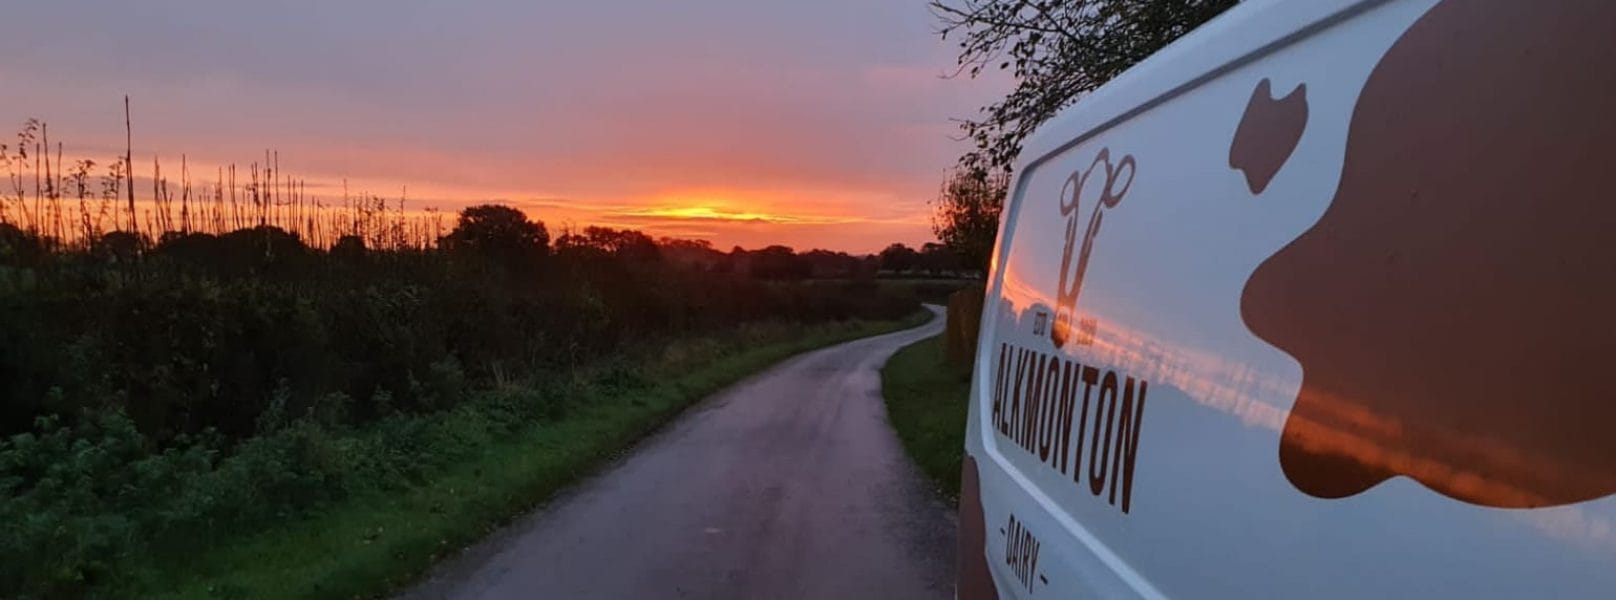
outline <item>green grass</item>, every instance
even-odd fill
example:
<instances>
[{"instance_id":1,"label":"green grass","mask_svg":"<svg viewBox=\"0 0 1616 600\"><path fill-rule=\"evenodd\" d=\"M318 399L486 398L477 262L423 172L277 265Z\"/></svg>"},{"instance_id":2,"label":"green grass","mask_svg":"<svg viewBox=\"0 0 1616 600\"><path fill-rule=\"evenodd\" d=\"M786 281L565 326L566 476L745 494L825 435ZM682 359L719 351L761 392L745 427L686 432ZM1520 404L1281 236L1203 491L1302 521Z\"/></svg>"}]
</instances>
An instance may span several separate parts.
<instances>
[{"instance_id":1,"label":"green grass","mask_svg":"<svg viewBox=\"0 0 1616 600\"><path fill-rule=\"evenodd\" d=\"M882 388L890 420L909 454L950 500L957 501L966 424L970 372L947 365L944 355L943 337L937 335L900 349L882 369Z\"/></svg>"},{"instance_id":2,"label":"green grass","mask_svg":"<svg viewBox=\"0 0 1616 600\"><path fill-rule=\"evenodd\" d=\"M587 387L590 396L574 400L563 418L537 424L483 448L468 459L400 492L355 496L310 516L292 519L264 533L208 549L183 564L153 564L124 579L119 593L135 597L215 598L332 598L377 597L411 582L437 562L537 506L704 397L795 354L852 339L898 330L925 322L931 315L924 311L902 320L785 328L740 340L673 345L643 374L648 383L625 390L606 386Z\"/></svg>"}]
</instances>

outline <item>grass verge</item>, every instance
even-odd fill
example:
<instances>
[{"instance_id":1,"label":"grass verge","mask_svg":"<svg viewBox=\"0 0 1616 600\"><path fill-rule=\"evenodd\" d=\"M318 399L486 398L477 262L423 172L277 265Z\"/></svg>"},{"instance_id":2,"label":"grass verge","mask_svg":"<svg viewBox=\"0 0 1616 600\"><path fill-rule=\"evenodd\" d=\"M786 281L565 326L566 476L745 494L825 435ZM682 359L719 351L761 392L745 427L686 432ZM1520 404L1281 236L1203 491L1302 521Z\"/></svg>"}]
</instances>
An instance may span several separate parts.
<instances>
[{"instance_id":1,"label":"grass verge","mask_svg":"<svg viewBox=\"0 0 1616 600\"><path fill-rule=\"evenodd\" d=\"M393 492L355 496L262 533L212 548L181 564L156 563L137 570L122 581L120 594L136 597L219 598L344 598L380 596L412 581L436 562L532 509L704 397L795 354L845 341L913 327L932 317L923 311L901 321L853 322L808 327L788 327L739 339L698 341L673 345L641 372L643 383L586 385L561 419L534 424L484 447L454 465L431 474L423 483Z\"/></svg>"},{"instance_id":2,"label":"grass verge","mask_svg":"<svg viewBox=\"0 0 1616 600\"><path fill-rule=\"evenodd\" d=\"M882 389L890 420L908 453L952 503L958 498L971 373L947 365L943 338L938 336L922 340L899 350L882 369Z\"/></svg>"}]
</instances>

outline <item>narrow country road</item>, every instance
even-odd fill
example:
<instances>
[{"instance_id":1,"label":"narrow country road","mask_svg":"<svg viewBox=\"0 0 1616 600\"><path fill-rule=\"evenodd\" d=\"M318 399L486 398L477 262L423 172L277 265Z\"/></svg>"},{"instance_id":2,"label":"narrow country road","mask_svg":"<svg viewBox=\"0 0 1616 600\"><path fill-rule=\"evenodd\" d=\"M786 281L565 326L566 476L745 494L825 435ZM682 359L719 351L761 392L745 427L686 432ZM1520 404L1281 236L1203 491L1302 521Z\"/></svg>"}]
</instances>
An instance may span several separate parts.
<instances>
[{"instance_id":1,"label":"narrow country road","mask_svg":"<svg viewBox=\"0 0 1616 600\"><path fill-rule=\"evenodd\" d=\"M942 331L941 314L925 326L827 348L798 356L705 400L611 467L440 568L407 598L734 598L895 599L952 597L955 524L950 512L911 463L889 425L880 393L879 367L900 347Z\"/></svg>"}]
</instances>

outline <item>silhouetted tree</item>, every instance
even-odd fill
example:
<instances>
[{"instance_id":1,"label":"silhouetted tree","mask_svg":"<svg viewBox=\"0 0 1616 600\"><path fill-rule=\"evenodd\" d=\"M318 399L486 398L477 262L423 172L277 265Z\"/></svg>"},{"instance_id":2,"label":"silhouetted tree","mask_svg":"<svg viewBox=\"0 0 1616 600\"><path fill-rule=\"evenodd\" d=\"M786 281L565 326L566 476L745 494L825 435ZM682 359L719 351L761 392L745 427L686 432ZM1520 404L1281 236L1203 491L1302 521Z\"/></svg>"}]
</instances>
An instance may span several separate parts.
<instances>
[{"instance_id":1,"label":"silhouetted tree","mask_svg":"<svg viewBox=\"0 0 1616 600\"><path fill-rule=\"evenodd\" d=\"M660 254L671 263L708 271L715 271L729 268L729 261L725 254L713 248L708 240L693 240L663 237L657 243Z\"/></svg>"},{"instance_id":2,"label":"silhouetted tree","mask_svg":"<svg viewBox=\"0 0 1616 600\"><path fill-rule=\"evenodd\" d=\"M807 264L810 276L814 278L850 278L856 276L860 261L844 252L833 252L825 250L817 249L799 255L800 259Z\"/></svg>"},{"instance_id":3,"label":"silhouetted tree","mask_svg":"<svg viewBox=\"0 0 1616 600\"><path fill-rule=\"evenodd\" d=\"M879 253L880 269L898 273L910 270L916 266L918 255L916 251L901 243L893 243Z\"/></svg>"},{"instance_id":4,"label":"silhouetted tree","mask_svg":"<svg viewBox=\"0 0 1616 600\"><path fill-rule=\"evenodd\" d=\"M986 271L993 250L1003 203L1008 189L1009 177L1007 171L1001 169L989 170L977 167L957 167L951 172L934 204L932 227L938 238L958 255L969 268Z\"/></svg>"},{"instance_id":5,"label":"silhouetted tree","mask_svg":"<svg viewBox=\"0 0 1616 600\"><path fill-rule=\"evenodd\" d=\"M650 237L639 231L595 226L591 226L578 233L569 232L557 238L555 246L557 254L569 254L586 257L612 257L632 262L652 262L660 259L660 251L657 245Z\"/></svg>"},{"instance_id":6,"label":"silhouetted tree","mask_svg":"<svg viewBox=\"0 0 1616 600\"><path fill-rule=\"evenodd\" d=\"M110 263L129 264L139 259L146 247L146 241L140 234L130 231L114 231L103 234L90 245L91 254L100 260Z\"/></svg>"},{"instance_id":7,"label":"silhouetted tree","mask_svg":"<svg viewBox=\"0 0 1616 600\"><path fill-rule=\"evenodd\" d=\"M507 266L515 267L530 264L548 254L549 236L543 223L529 220L524 213L512 207L488 204L469 207L460 212L455 229L439 240L440 247L453 254L470 255L495 260Z\"/></svg>"},{"instance_id":8,"label":"silhouetted tree","mask_svg":"<svg viewBox=\"0 0 1616 600\"><path fill-rule=\"evenodd\" d=\"M919 268L933 275L956 274L965 268L961 257L947 246L943 244L927 242L923 245L918 257L917 264Z\"/></svg>"},{"instance_id":9,"label":"silhouetted tree","mask_svg":"<svg viewBox=\"0 0 1616 600\"><path fill-rule=\"evenodd\" d=\"M806 279L810 273L809 265L797 255L792 248L780 245L774 245L747 253L751 263L750 272L754 277L769 279Z\"/></svg>"},{"instance_id":10,"label":"silhouetted tree","mask_svg":"<svg viewBox=\"0 0 1616 600\"><path fill-rule=\"evenodd\" d=\"M222 246L220 238L204 233L184 233L176 231L171 231L163 234L153 249L153 255L168 257L188 264L199 265L216 266L219 260L224 259L227 252ZM237 252L245 256L250 255L250 251L243 250Z\"/></svg>"},{"instance_id":11,"label":"silhouetted tree","mask_svg":"<svg viewBox=\"0 0 1616 600\"><path fill-rule=\"evenodd\" d=\"M339 260L350 261L361 259L365 256L367 250L363 239L355 235L343 235L333 245L330 251L331 256Z\"/></svg>"},{"instance_id":12,"label":"silhouetted tree","mask_svg":"<svg viewBox=\"0 0 1616 600\"><path fill-rule=\"evenodd\" d=\"M1018 84L1004 99L984 107L980 118L963 121L962 127L977 149L961 159L966 167L1009 168L1019 152L1023 138L1055 113L1189 31L1236 4L1237 0L933 0L930 5L942 23L942 37L959 36L959 71L973 77L992 65L1012 73Z\"/></svg>"},{"instance_id":13,"label":"silhouetted tree","mask_svg":"<svg viewBox=\"0 0 1616 600\"><path fill-rule=\"evenodd\" d=\"M232 231L219 236L217 246L220 255L215 262L225 274L236 275L259 274L295 274L305 266L313 254L297 235L275 226L260 225L251 228Z\"/></svg>"}]
</instances>

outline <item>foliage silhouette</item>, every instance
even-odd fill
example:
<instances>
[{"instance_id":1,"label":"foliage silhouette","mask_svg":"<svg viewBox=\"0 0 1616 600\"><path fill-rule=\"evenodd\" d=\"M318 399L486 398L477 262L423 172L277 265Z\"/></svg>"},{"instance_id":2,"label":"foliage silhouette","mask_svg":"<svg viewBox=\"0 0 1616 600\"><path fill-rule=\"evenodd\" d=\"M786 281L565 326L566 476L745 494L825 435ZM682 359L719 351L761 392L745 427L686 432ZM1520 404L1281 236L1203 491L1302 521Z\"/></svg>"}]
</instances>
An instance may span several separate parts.
<instances>
[{"instance_id":1,"label":"foliage silhouette","mask_svg":"<svg viewBox=\"0 0 1616 600\"><path fill-rule=\"evenodd\" d=\"M1009 173L1004 170L958 167L950 174L933 206L934 210L932 221L934 233L971 268L985 272L988 268L999 227L999 219L1008 189Z\"/></svg>"},{"instance_id":2,"label":"foliage silhouette","mask_svg":"<svg viewBox=\"0 0 1616 600\"><path fill-rule=\"evenodd\" d=\"M440 247L451 254L470 255L492 260L513 269L528 268L533 266L549 252L549 235L543 223L531 221L520 210L505 206L486 204L466 208L461 212L454 230L439 240Z\"/></svg>"},{"instance_id":3,"label":"foliage silhouette","mask_svg":"<svg viewBox=\"0 0 1616 600\"><path fill-rule=\"evenodd\" d=\"M960 126L977 148L960 159L963 167L978 169L1008 169L1013 165L1026 135L1059 111L1184 34L1236 4L1237 0L933 0L930 5L941 24L941 37L958 36L958 71L973 78L990 67L1011 72L1017 85L1005 98L982 108L980 118L963 120Z\"/></svg>"}]
</instances>

